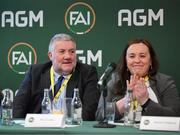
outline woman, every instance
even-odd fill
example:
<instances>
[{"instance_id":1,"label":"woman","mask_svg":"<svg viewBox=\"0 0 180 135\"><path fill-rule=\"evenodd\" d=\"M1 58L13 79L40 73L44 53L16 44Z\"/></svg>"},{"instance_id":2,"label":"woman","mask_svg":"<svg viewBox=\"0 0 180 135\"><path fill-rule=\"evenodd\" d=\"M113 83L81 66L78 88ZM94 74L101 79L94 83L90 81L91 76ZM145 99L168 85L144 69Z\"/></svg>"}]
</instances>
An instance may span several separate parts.
<instances>
[{"instance_id":1,"label":"woman","mask_svg":"<svg viewBox=\"0 0 180 135\"><path fill-rule=\"evenodd\" d=\"M133 96L135 100L137 100L138 104L141 108L142 112L142 115L159 116L180 116L180 100L176 86L174 82L171 77L164 74L158 72L159 63L157 59L156 54L154 50L149 42L143 39L136 39L129 42L125 48L123 52L122 56L116 70L112 75L111 79L108 83L108 94L107 101L116 101L116 119L122 118L125 108L125 96L127 88L133 90ZM102 96L101 97L96 114L97 121L102 119L103 106Z\"/></svg>"}]
</instances>

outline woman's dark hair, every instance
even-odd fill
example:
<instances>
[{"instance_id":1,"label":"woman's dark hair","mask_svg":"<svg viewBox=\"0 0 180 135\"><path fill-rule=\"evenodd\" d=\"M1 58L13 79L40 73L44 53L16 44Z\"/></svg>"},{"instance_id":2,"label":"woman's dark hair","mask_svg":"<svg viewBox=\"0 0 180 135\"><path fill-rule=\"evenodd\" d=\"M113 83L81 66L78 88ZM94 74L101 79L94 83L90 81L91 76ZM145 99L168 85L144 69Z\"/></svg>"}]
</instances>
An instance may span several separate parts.
<instances>
[{"instance_id":1,"label":"woman's dark hair","mask_svg":"<svg viewBox=\"0 0 180 135\"><path fill-rule=\"evenodd\" d=\"M152 63L151 67L149 68L148 75L150 77L157 73L159 66L159 62L157 58L156 54L151 44L147 40L143 39L133 39L135 40L131 40L126 46L123 51L122 55L119 60L116 70L117 74L118 72L119 80L115 85L115 94L121 95L125 95L126 89L126 80L129 80L130 78L131 73L130 72L127 67L126 56L127 50L132 44L141 43L142 43L147 46L149 50L150 56Z\"/></svg>"}]
</instances>

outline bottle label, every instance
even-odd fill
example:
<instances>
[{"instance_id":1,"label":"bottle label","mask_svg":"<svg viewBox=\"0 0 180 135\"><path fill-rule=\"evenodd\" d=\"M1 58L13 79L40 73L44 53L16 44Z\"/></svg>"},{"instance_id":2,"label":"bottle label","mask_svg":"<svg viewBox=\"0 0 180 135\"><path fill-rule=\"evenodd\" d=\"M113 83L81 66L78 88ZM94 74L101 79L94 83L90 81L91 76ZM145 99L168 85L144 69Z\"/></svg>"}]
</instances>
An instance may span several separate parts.
<instances>
[{"instance_id":1,"label":"bottle label","mask_svg":"<svg viewBox=\"0 0 180 135\"><path fill-rule=\"evenodd\" d=\"M42 114L49 114L50 112L50 110L46 109L48 110L42 110Z\"/></svg>"},{"instance_id":2,"label":"bottle label","mask_svg":"<svg viewBox=\"0 0 180 135\"><path fill-rule=\"evenodd\" d=\"M2 109L2 124L5 125L11 125L12 123L12 109Z\"/></svg>"},{"instance_id":3,"label":"bottle label","mask_svg":"<svg viewBox=\"0 0 180 135\"><path fill-rule=\"evenodd\" d=\"M42 112L43 114L47 114L51 113L51 105L48 104L47 106L42 106Z\"/></svg>"},{"instance_id":4,"label":"bottle label","mask_svg":"<svg viewBox=\"0 0 180 135\"><path fill-rule=\"evenodd\" d=\"M78 108L74 110L74 119L81 119L82 115L82 108Z\"/></svg>"},{"instance_id":5,"label":"bottle label","mask_svg":"<svg viewBox=\"0 0 180 135\"><path fill-rule=\"evenodd\" d=\"M12 118L12 109L2 109L2 118Z\"/></svg>"},{"instance_id":6,"label":"bottle label","mask_svg":"<svg viewBox=\"0 0 180 135\"><path fill-rule=\"evenodd\" d=\"M124 120L124 124L127 125L132 125L134 122L134 117L135 115L134 110L135 112L134 107L134 101L133 100L131 91L128 91L125 97L125 105Z\"/></svg>"}]
</instances>

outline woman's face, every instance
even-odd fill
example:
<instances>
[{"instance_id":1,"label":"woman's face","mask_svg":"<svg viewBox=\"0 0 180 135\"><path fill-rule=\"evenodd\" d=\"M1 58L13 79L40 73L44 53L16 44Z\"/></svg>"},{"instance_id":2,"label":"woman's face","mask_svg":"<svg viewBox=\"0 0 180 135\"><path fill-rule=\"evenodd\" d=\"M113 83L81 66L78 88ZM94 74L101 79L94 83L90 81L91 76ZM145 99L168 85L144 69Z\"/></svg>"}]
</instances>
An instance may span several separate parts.
<instances>
[{"instance_id":1,"label":"woman's face","mask_svg":"<svg viewBox=\"0 0 180 135\"><path fill-rule=\"evenodd\" d=\"M127 65L128 69L133 76L135 74L141 77L145 76L148 72L151 64L151 59L148 47L145 44L141 43L137 43L130 45L128 49L127 50L126 57Z\"/></svg>"}]
</instances>

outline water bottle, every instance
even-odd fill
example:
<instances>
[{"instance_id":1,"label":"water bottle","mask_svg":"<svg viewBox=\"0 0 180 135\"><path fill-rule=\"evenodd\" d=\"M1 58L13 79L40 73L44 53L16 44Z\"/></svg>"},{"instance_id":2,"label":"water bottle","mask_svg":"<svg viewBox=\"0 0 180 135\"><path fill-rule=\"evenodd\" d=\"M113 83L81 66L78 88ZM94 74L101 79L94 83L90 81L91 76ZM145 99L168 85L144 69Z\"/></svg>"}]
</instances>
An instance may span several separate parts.
<instances>
[{"instance_id":1,"label":"water bottle","mask_svg":"<svg viewBox=\"0 0 180 135\"><path fill-rule=\"evenodd\" d=\"M49 94L49 89L44 89L44 96L41 104L42 114L47 114L51 113L52 109L52 104Z\"/></svg>"},{"instance_id":2,"label":"water bottle","mask_svg":"<svg viewBox=\"0 0 180 135\"><path fill-rule=\"evenodd\" d=\"M81 100L79 96L79 89L77 88L74 89L74 94L71 105L72 109L73 118L72 123L76 125L81 125L82 123L82 104Z\"/></svg>"},{"instance_id":3,"label":"water bottle","mask_svg":"<svg viewBox=\"0 0 180 135\"><path fill-rule=\"evenodd\" d=\"M4 89L6 90L3 90L3 95L4 95L3 99L1 103L2 110L0 111L2 111L1 118L2 116L1 121L2 125L12 125L13 123L13 100L12 102L13 96L12 98L13 94L12 90L8 89Z\"/></svg>"},{"instance_id":4,"label":"water bottle","mask_svg":"<svg viewBox=\"0 0 180 135\"><path fill-rule=\"evenodd\" d=\"M125 105L124 120L124 125L130 126L134 124L135 114L134 106L134 102L133 97L132 90L127 90L127 92L125 98Z\"/></svg>"}]
</instances>

